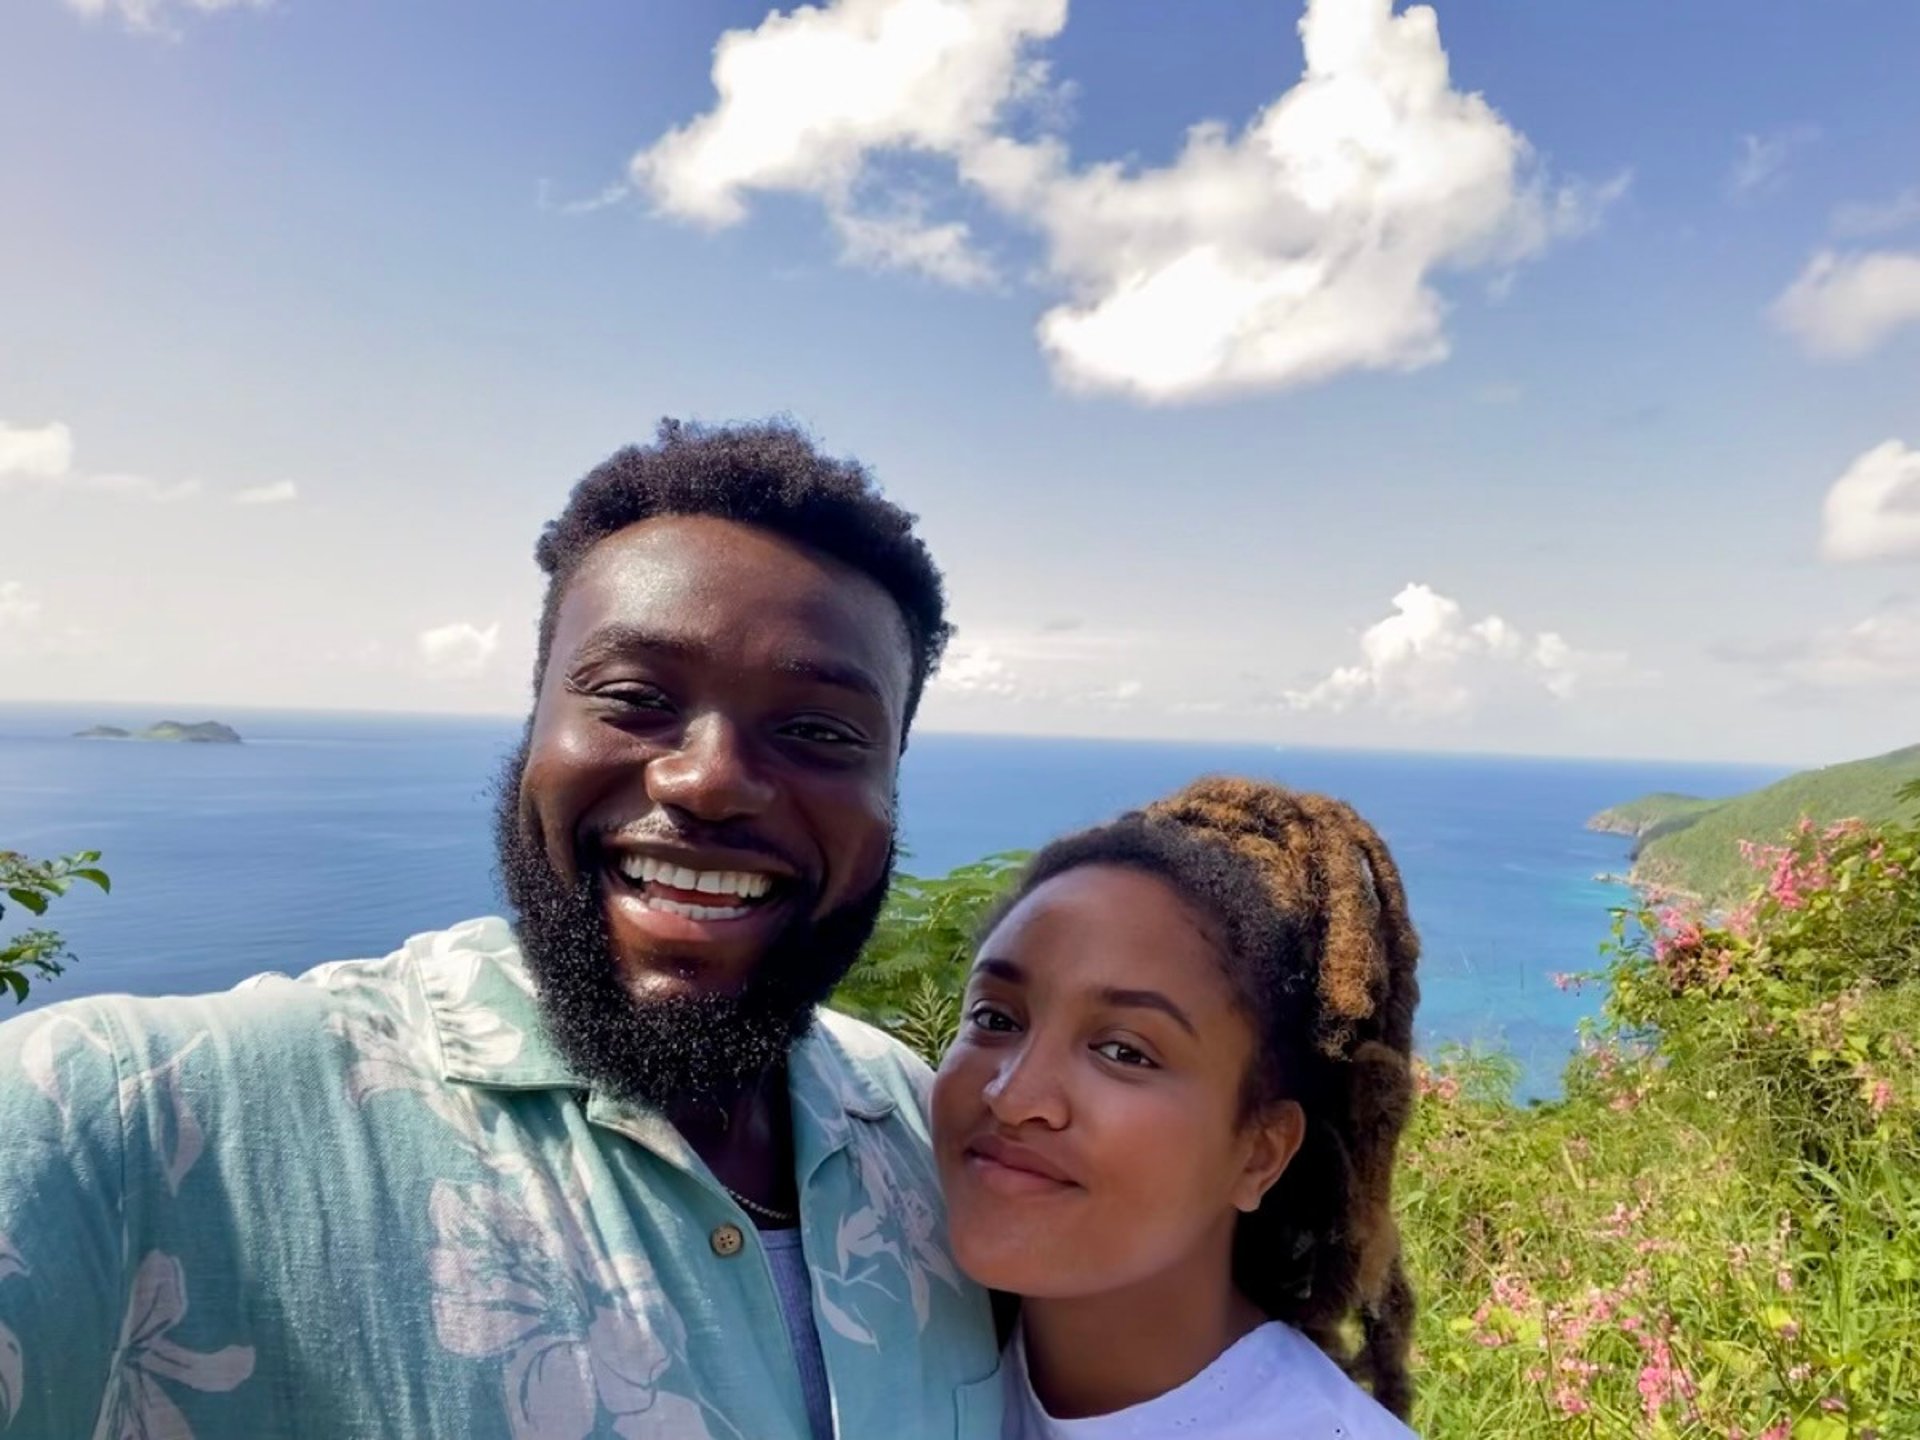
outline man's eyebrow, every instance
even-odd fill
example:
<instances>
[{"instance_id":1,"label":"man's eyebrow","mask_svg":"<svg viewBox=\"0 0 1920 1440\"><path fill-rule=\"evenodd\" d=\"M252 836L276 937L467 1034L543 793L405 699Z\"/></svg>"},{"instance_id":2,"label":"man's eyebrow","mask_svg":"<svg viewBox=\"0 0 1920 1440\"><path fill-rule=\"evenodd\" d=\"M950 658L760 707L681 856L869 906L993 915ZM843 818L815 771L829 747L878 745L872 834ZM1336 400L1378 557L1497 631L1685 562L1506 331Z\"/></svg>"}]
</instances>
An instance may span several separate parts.
<instances>
[{"instance_id":1,"label":"man's eyebrow","mask_svg":"<svg viewBox=\"0 0 1920 1440\"><path fill-rule=\"evenodd\" d=\"M614 621L596 628L576 647L571 658L573 664L594 663L638 652L647 652L682 659L695 659L704 653L703 647L669 634L624 622Z\"/></svg>"},{"instance_id":2,"label":"man's eyebrow","mask_svg":"<svg viewBox=\"0 0 1920 1440\"><path fill-rule=\"evenodd\" d=\"M879 682L863 668L849 662L824 660L803 656L789 656L776 660L776 669L782 673L829 687L853 692L884 708L887 702Z\"/></svg>"},{"instance_id":3,"label":"man's eyebrow","mask_svg":"<svg viewBox=\"0 0 1920 1440\"><path fill-rule=\"evenodd\" d=\"M705 646L671 634L615 620L592 631L573 652L573 665L595 663L641 652L684 660L698 660L706 654ZM777 657L773 666L778 673L855 693L883 707L887 704L885 693L878 680L863 667L849 662L802 655Z\"/></svg>"},{"instance_id":4,"label":"man's eyebrow","mask_svg":"<svg viewBox=\"0 0 1920 1440\"><path fill-rule=\"evenodd\" d=\"M1138 989L1106 988L1099 995L1106 1004L1119 1008L1140 1008L1156 1010L1169 1016L1192 1036L1198 1038L1196 1027L1184 1011L1168 997L1158 991Z\"/></svg>"}]
</instances>

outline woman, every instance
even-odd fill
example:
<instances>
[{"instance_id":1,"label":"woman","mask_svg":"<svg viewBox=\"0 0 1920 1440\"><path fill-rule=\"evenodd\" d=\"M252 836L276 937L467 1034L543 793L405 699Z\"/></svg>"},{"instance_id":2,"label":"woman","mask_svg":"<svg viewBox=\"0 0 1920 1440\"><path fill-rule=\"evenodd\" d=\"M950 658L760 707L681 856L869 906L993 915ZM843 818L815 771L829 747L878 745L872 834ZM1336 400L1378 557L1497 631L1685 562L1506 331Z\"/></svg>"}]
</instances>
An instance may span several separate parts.
<instances>
[{"instance_id":1,"label":"woman","mask_svg":"<svg viewBox=\"0 0 1920 1440\"><path fill-rule=\"evenodd\" d=\"M933 1095L934 1132L955 1256L974 1280L1019 1300L1020 1318L1007 1351L1005 1435L1011 1440L1180 1436L1369 1440L1408 1436L1406 1354L1414 1303L1399 1262L1389 1191L1394 1148L1412 1102L1409 1057L1417 949L1397 871L1379 836L1343 804L1248 781L1205 780L1143 811L1046 847L989 923L967 986L959 1035L940 1068Z\"/></svg>"}]
</instances>

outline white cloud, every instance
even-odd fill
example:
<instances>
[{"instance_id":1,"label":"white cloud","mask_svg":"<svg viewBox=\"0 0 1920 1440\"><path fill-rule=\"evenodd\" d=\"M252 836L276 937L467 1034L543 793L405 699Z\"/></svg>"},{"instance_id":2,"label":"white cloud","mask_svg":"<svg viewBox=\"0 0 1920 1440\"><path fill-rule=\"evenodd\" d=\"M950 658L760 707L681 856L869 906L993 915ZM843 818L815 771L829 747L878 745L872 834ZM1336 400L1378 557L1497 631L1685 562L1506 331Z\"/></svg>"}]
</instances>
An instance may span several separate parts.
<instances>
[{"instance_id":1,"label":"white cloud","mask_svg":"<svg viewBox=\"0 0 1920 1440\"><path fill-rule=\"evenodd\" d=\"M1850 359L1869 353L1903 326L1920 322L1920 254L1892 251L1840 253L1820 251L1792 284L1774 303L1770 311L1776 324L1796 337L1809 354L1826 359Z\"/></svg>"},{"instance_id":2,"label":"white cloud","mask_svg":"<svg viewBox=\"0 0 1920 1440\"><path fill-rule=\"evenodd\" d=\"M937 238L913 238L921 224L897 202L872 211L862 190L870 156L883 150L953 157L986 142L1003 110L1044 87L1046 71L1023 53L1030 42L1057 34L1066 20L1067 0L838 0L771 14L754 30L727 31L715 47L712 77L718 102L706 115L674 130L632 160L632 181L669 215L717 227L745 219L750 191L788 191L812 195L823 201L853 260L930 266L937 279L970 276L987 264L973 255L965 225L934 226Z\"/></svg>"},{"instance_id":3,"label":"white cloud","mask_svg":"<svg viewBox=\"0 0 1920 1440\"><path fill-rule=\"evenodd\" d=\"M73 451L73 439L69 427L59 421L38 427L17 427L0 420L0 488L12 477L58 481L70 473Z\"/></svg>"},{"instance_id":4,"label":"white cloud","mask_svg":"<svg viewBox=\"0 0 1920 1440\"><path fill-rule=\"evenodd\" d=\"M117 14L132 29L147 31L165 31L168 18L178 9L204 14L243 8L264 8L271 0L64 0L68 7L90 20L96 20L107 14Z\"/></svg>"},{"instance_id":5,"label":"white cloud","mask_svg":"<svg viewBox=\"0 0 1920 1440\"><path fill-rule=\"evenodd\" d=\"M588 215L620 204L632 197L632 187L624 181L609 183L595 194L584 199L569 201L554 201L550 182L543 178L538 183L536 191L536 204L540 210L571 216Z\"/></svg>"},{"instance_id":6,"label":"white cloud","mask_svg":"<svg viewBox=\"0 0 1920 1440\"><path fill-rule=\"evenodd\" d=\"M1010 696L1017 692L1019 685L1012 669L992 648L981 644L954 649L945 656L934 683L937 687L963 694Z\"/></svg>"},{"instance_id":7,"label":"white cloud","mask_svg":"<svg viewBox=\"0 0 1920 1440\"><path fill-rule=\"evenodd\" d=\"M73 469L74 441L70 427L59 421L35 428L15 427L0 421L0 491L16 480L30 482L47 488L93 492L167 503L192 498L203 489L199 481L163 482L142 475L126 473L83 473Z\"/></svg>"},{"instance_id":8,"label":"white cloud","mask_svg":"<svg viewBox=\"0 0 1920 1440\"><path fill-rule=\"evenodd\" d=\"M1395 613L1369 627L1360 637L1361 662L1338 668L1310 687L1288 691L1284 699L1290 709L1340 712L1366 706L1414 718L1444 718L1467 714L1495 693L1517 689L1566 701L1588 678L1620 669L1623 657L1579 652L1550 630L1528 635L1495 614L1470 623L1459 603L1421 583L1408 584L1392 601Z\"/></svg>"},{"instance_id":9,"label":"white cloud","mask_svg":"<svg viewBox=\"0 0 1920 1440\"><path fill-rule=\"evenodd\" d=\"M1920 686L1920 606L1895 600L1853 625L1829 629L1779 648L1771 660L1777 676L1795 686L1824 691L1853 691Z\"/></svg>"},{"instance_id":10,"label":"white cloud","mask_svg":"<svg viewBox=\"0 0 1920 1440\"><path fill-rule=\"evenodd\" d=\"M1847 238L1862 238L1898 231L1920 222L1920 186L1904 190L1887 201L1853 203L1838 207L1832 216L1830 227L1836 235Z\"/></svg>"},{"instance_id":11,"label":"white cloud","mask_svg":"<svg viewBox=\"0 0 1920 1440\"><path fill-rule=\"evenodd\" d=\"M1501 276L1555 238L1588 229L1627 182L1550 191L1534 169L1528 145L1480 96L1454 90L1431 7L1393 12L1393 0L1308 0L1300 25L1307 71L1237 134L1218 121L1194 125L1172 165L1140 170L1114 163L1075 167L1058 137L1021 138L1012 118L1046 108L1048 72L1027 52L1065 27L1066 0L837 0L769 16L756 30L727 32L715 48L715 107L634 157L632 179L667 215L719 227L743 220L754 192L795 192L821 201L851 262L918 270L954 284L983 285L996 273L966 222L932 220L920 199L887 194L880 161L901 155L950 162L961 185L1045 242L1045 284L1058 299L1038 321L1038 338L1063 384L1164 403L1303 384L1355 369L1409 369L1445 357L1444 303L1431 282L1443 270L1485 268Z\"/></svg>"},{"instance_id":12,"label":"white cloud","mask_svg":"<svg viewBox=\"0 0 1920 1440\"><path fill-rule=\"evenodd\" d=\"M454 622L421 632L417 638L417 653L428 675L441 679L461 679L477 677L485 671L498 647L501 626L497 622L483 629L468 622Z\"/></svg>"},{"instance_id":13,"label":"white cloud","mask_svg":"<svg viewBox=\"0 0 1920 1440\"><path fill-rule=\"evenodd\" d=\"M292 480L283 480L241 490L232 496L233 504L253 506L291 503L298 498L297 486Z\"/></svg>"},{"instance_id":14,"label":"white cloud","mask_svg":"<svg viewBox=\"0 0 1920 1440\"><path fill-rule=\"evenodd\" d=\"M1739 137L1739 153L1729 173L1727 184L1728 191L1736 199L1753 197L1777 188L1793 153L1816 139L1818 132L1812 127L1798 126L1772 132L1765 135L1747 134Z\"/></svg>"},{"instance_id":15,"label":"white cloud","mask_svg":"<svg viewBox=\"0 0 1920 1440\"><path fill-rule=\"evenodd\" d=\"M23 583L15 581L0 583L0 632L20 632L36 628L40 621L43 609L42 603L31 596Z\"/></svg>"},{"instance_id":16,"label":"white cloud","mask_svg":"<svg viewBox=\"0 0 1920 1440\"><path fill-rule=\"evenodd\" d=\"M148 476L130 473L108 473L73 477L72 484L80 489L161 503L173 503L198 497L203 487L198 480L163 482Z\"/></svg>"},{"instance_id":17,"label":"white cloud","mask_svg":"<svg viewBox=\"0 0 1920 1440\"><path fill-rule=\"evenodd\" d=\"M1145 684L1137 679L1128 679L1109 686L1099 687L1081 697L1082 702L1109 709L1123 709L1131 707L1141 700L1145 693Z\"/></svg>"},{"instance_id":18,"label":"white cloud","mask_svg":"<svg viewBox=\"0 0 1920 1440\"><path fill-rule=\"evenodd\" d=\"M842 241L842 255L848 262L876 268L915 271L963 289L992 286L998 277L993 264L974 250L967 225L957 221L931 225L924 219L924 205L910 204L887 214L840 214L835 224Z\"/></svg>"},{"instance_id":19,"label":"white cloud","mask_svg":"<svg viewBox=\"0 0 1920 1440\"><path fill-rule=\"evenodd\" d=\"M1861 454L1830 488L1823 507L1822 553L1827 559L1843 562L1920 557L1920 452L1897 440L1889 440Z\"/></svg>"}]
</instances>

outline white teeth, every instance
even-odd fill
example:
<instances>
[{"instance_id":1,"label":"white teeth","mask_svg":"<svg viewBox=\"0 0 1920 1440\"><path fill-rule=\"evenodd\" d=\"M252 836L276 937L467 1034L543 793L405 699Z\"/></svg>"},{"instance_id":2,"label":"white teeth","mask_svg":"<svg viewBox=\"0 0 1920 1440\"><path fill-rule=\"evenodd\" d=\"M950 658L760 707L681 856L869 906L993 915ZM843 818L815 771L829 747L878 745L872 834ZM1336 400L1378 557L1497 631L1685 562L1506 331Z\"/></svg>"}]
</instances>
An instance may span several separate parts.
<instances>
[{"instance_id":1,"label":"white teeth","mask_svg":"<svg viewBox=\"0 0 1920 1440\"><path fill-rule=\"evenodd\" d=\"M747 899L757 899L767 894L771 887L771 877L763 873L721 871L699 872L651 857L627 855L620 859L619 868L628 879L644 884L656 883L686 892L725 895L737 895Z\"/></svg>"},{"instance_id":2,"label":"white teeth","mask_svg":"<svg viewBox=\"0 0 1920 1440\"><path fill-rule=\"evenodd\" d=\"M716 921L737 919L750 914L750 906L716 907L686 904L654 897L645 897L643 901L647 908L701 921Z\"/></svg>"}]
</instances>

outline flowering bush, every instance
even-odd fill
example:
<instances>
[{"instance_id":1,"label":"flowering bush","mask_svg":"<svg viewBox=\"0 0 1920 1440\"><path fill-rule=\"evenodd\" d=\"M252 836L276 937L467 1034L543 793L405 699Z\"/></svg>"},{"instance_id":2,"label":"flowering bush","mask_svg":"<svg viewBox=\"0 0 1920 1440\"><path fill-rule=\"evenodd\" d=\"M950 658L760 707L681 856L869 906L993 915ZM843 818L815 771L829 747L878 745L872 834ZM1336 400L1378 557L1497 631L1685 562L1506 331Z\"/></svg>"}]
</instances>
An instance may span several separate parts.
<instances>
[{"instance_id":1,"label":"flowering bush","mask_svg":"<svg viewBox=\"0 0 1920 1440\"><path fill-rule=\"evenodd\" d=\"M1422 1103L1403 1156L1403 1225L1423 1304L1416 1373L1423 1381L1417 1427L1427 1437L1504 1435L1714 1437L1718 1440L1837 1440L1920 1436L1920 907L1920 827L1804 826L1784 844L1748 847L1756 883L1748 904L1718 914L1657 894L1619 916L1606 970L1607 1008L1569 1067L1563 1101L1523 1109L1488 1091L1484 1057L1447 1057L1421 1077Z\"/></svg>"}]
</instances>

